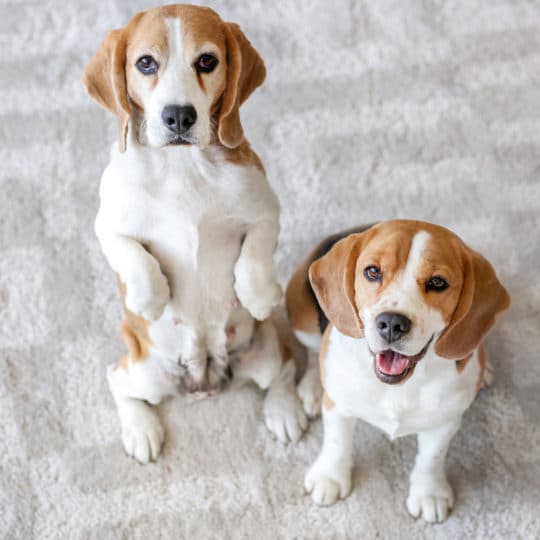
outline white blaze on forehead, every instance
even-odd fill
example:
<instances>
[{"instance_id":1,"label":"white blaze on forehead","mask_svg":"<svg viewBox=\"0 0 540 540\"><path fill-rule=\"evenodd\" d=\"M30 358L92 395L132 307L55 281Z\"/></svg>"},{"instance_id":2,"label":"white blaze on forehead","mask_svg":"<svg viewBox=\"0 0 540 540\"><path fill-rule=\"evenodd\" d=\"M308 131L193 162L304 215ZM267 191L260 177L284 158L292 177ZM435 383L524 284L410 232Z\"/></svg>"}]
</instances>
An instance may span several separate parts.
<instances>
[{"instance_id":1,"label":"white blaze on forehead","mask_svg":"<svg viewBox=\"0 0 540 540\"><path fill-rule=\"evenodd\" d=\"M404 268L401 279L403 286L416 286L416 281L418 272L418 268L428 244L431 239L431 235L425 231L420 231L413 237L405 268Z\"/></svg>"},{"instance_id":2,"label":"white blaze on forehead","mask_svg":"<svg viewBox=\"0 0 540 540\"><path fill-rule=\"evenodd\" d=\"M181 32L181 22L179 18L166 18L165 23L167 31L167 35L169 50L169 62L167 63L174 65L175 61L178 62L182 58L183 50L183 46Z\"/></svg>"}]
</instances>

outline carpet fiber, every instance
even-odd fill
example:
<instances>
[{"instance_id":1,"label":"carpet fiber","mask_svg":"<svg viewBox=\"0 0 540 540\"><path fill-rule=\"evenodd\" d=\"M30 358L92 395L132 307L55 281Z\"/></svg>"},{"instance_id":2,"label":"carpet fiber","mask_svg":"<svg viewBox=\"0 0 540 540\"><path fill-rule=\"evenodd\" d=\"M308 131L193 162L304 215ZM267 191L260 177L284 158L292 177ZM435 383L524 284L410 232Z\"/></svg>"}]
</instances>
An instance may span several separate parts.
<instances>
[{"instance_id":1,"label":"carpet fiber","mask_svg":"<svg viewBox=\"0 0 540 540\"><path fill-rule=\"evenodd\" d=\"M282 206L282 234L276 258L282 283L317 239L345 227L395 217L419 218L449 226L492 261L514 302L486 343L496 370L496 384L475 400L451 446L447 467L458 501L447 523L435 527L409 517L404 504L416 443L413 437L391 442L377 429L361 423L356 431L354 489L350 498L328 509L318 509L302 491L303 474L320 449L322 429L317 421L299 444L285 447L273 440L261 421L261 394L251 386L194 405L175 398L160 408L169 435L159 462L143 467L123 455L116 411L105 382L105 367L124 352L118 330L121 311L114 276L100 251L93 229L100 177L117 130L116 121L88 98L79 82L80 71L109 29L122 25L135 12L149 6L141 0L119 1L2 0L0 4L1 85L0 162L0 537L8 539L349 538L538 538L540 527L540 287L539 270L540 187L540 5L526 0L465 1L284 1L226 0L209 3L227 20L238 21L267 63L268 79L243 108L244 129L263 161Z\"/></svg>"}]
</instances>

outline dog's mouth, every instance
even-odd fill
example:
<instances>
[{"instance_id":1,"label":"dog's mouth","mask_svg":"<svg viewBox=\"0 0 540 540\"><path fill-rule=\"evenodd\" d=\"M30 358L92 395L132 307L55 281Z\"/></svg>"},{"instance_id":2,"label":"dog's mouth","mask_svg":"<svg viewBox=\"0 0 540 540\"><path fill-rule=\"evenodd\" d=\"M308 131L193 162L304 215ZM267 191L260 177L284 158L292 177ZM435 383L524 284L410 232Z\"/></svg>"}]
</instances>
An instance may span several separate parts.
<instances>
[{"instance_id":1,"label":"dog's mouth","mask_svg":"<svg viewBox=\"0 0 540 540\"><path fill-rule=\"evenodd\" d=\"M181 145L186 146L190 146L196 143L195 142L195 141L179 136L176 137L171 139L167 142L166 146L179 146Z\"/></svg>"},{"instance_id":2,"label":"dog's mouth","mask_svg":"<svg viewBox=\"0 0 540 540\"><path fill-rule=\"evenodd\" d=\"M424 356L433 338L433 336L421 351L417 355L408 356L390 349L374 353L374 368L376 376L383 382L389 384L396 384L402 382L410 376L417 364Z\"/></svg>"}]
</instances>

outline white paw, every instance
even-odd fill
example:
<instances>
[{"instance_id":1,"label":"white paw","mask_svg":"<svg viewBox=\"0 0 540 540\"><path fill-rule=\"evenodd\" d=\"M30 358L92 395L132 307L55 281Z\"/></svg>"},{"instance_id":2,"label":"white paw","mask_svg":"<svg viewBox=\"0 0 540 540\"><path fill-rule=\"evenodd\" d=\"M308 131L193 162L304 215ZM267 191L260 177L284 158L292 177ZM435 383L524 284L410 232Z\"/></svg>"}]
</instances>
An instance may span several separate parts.
<instances>
[{"instance_id":1,"label":"white paw","mask_svg":"<svg viewBox=\"0 0 540 540\"><path fill-rule=\"evenodd\" d=\"M271 387L268 392L263 405L263 411L265 423L270 432L274 434L278 440L284 443L293 442L297 442L307 428L308 422L301 404L293 389L288 390L285 388L273 388Z\"/></svg>"},{"instance_id":2,"label":"white paw","mask_svg":"<svg viewBox=\"0 0 540 540\"><path fill-rule=\"evenodd\" d=\"M168 282L156 263L155 267L151 267L148 272L142 272L133 277L126 282L126 294L125 303L128 310L142 317L146 320L151 321L157 320L162 314L170 298L170 292Z\"/></svg>"},{"instance_id":3,"label":"white paw","mask_svg":"<svg viewBox=\"0 0 540 540\"><path fill-rule=\"evenodd\" d=\"M279 303L282 297L282 289L269 272L264 272L254 266L253 267L243 264L237 267L235 271L236 282L235 283L235 291L240 302L250 313L256 320L264 320L268 318L274 309Z\"/></svg>"},{"instance_id":4,"label":"white paw","mask_svg":"<svg viewBox=\"0 0 540 540\"><path fill-rule=\"evenodd\" d=\"M151 461L155 461L159 455L165 436L164 430L156 413L147 405L141 402L139 407L130 414L128 418L122 418L122 440L125 451L130 456L145 464Z\"/></svg>"},{"instance_id":5,"label":"white paw","mask_svg":"<svg viewBox=\"0 0 540 540\"><path fill-rule=\"evenodd\" d=\"M445 521L454 503L454 497L452 489L445 479L434 482L427 482L431 485L426 490L426 484L418 482L413 484L412 482L406 503L408 511L413 517L417 518L421 517L428 522L433 523Z\"/></svg>"},{"instance_id":6,"label":"white paw","mask_svg":"<svg viewBox=\"0 0 540 540\"><path fill-rule=\"evenodd\" d=\"M304 485L306 492L311 494L312 499L317 505L324 506L328 506L348 496L351 490L351 468L347 466L338 464L327 464L323 467L321 457L319 457L309 470L305 478Z\"/></svg>"},{"instance_id":7,"label":"white paw","mask_svg":"<svg viewBox=\"0 0 540 540\"><path fill-rule=\"evenodd\" d=\"M304 410L309 418L312 419L317 418L321 412L321 405L323 393L323 389L320 380L318 368L308 369L296 389L303 405Z\"/></svg>"}]
</instances>

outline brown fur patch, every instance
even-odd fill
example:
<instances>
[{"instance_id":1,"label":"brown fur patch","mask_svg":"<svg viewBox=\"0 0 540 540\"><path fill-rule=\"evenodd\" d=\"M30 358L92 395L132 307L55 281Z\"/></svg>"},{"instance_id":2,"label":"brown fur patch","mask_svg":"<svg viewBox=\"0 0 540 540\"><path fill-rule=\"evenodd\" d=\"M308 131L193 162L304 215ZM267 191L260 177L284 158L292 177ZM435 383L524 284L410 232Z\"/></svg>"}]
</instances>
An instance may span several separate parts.
<instances>
[{"instance_id":1,"label":"brown fur patch","mask_svg":"<svg viewBox=\"0 0 540 540\"><path fill-rule=\"evenodd\" d=\"M456 368L458 373L461 374L464 369L471 358L472 356L472 352L471 354L466 357L466 358L459 360L456 361Z\"/></svg>"},{"instance_id":2,"label":"brown fur patch","mask_svg":"<svg viewBox=\"0 0 540 540\"><path fill-rule=\"evenodd\" d=\"M129 363L144 361L148 355L150 348L153 345L149 335L149 330L150 322L128 310L125 304L126 288L125 284L118 279L118 284L125 312L125 317L121 324L121 333L127 348L128 354L120 360L117 366L126 369Z\"/></svg>"},{"instance_id":3,"label":"brown fur patch","mask_svg":"<svg viewBox=\"0 0 540 540\"><path fill-rule=\"evenodd\" d=\"M288 284L285 294L285 298L286 308L290 322L294 330L297 330L311 334L320 334L319 319L315 299L310 289L308 282L308 271L312 258L310 256L299 266L292 276Z\"/></svg>"},{"instance_id":4,"label":"brown fur patch","mask_svg":"<svg viewBox=\"0 0 540 540\"><path fill-rule=\"evenodd\" d=\"M326 372L325 365L329 342L329 336L334 324L329 324L322 337L320 349L319 354L319 364L321 383L324 389L325 386Z\"/></svg>"},{"instance_id":5,"label":"brown fur patch","mask_svg":"<svg viewBox=\"0 0 540 540\"><path fill-rule=\"evenodd\" d=\"M232 149L221 145L220 146L222 150L225 161L233 164L248 167L255 167L264 173L264 168L260 159L256 153L252 149L249 143L244 139L243 142L237 147Z\"/></svg>"}]
</instances>

